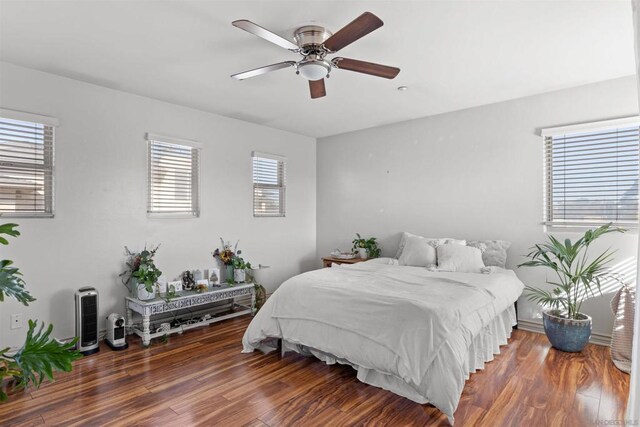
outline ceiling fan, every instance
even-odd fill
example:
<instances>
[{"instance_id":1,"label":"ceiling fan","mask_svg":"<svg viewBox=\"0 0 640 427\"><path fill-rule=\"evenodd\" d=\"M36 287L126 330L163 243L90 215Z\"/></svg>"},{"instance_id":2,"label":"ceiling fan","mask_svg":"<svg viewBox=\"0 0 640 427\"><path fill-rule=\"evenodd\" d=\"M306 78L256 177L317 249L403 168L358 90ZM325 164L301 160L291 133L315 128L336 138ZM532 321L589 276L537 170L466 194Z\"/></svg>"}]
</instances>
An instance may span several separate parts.
<instances>
[{"instance_id":1,"label":"ceiling fan","mask_svg":"<svg viewBox=\"0 0 640 427\"><path fill-rule=\"evenodd\" d=\"M329 77L333 68L341 69L392 79L400 72L399 68L347 58L337 57L329 60L325 57L336 52L382 26L384 22L371 12L365 12L357 18L334 34L322 26L311 25L300 27L294 31L294 43L248 20L239 20L232 22L232 25L264 39L288 50L302 55L303 59L299 61L286 61L231 75L235 79L242 80L277 70L292 67L296 68L296 74L301 75L309 81L311 98L315 99L326 95L324 79Z\"/></svg>"}]
</instances>

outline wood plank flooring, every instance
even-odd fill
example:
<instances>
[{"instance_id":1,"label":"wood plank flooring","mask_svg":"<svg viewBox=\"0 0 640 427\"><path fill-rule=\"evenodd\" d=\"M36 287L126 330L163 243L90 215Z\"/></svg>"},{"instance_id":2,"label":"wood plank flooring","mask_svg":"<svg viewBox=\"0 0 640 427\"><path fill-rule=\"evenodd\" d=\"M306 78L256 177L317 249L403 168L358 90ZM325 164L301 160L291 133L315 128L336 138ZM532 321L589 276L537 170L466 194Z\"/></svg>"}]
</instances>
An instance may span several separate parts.
<instances>
[{"instance_id":1,"label":"wood plank flooring","mask_svg":"<svg viewBox=\"0 0 640 427\"><path fill-rule=\"evenodd\" d=\"M352 367L328 366L317 360L290 353L282 360L278 354L241 354L241 338L250 319L241 317L171 337L168 343L153 342L151 347L143 348L137 338L129 337L130 349L115 353L104 345L99 353L75 362L73 373L58 374L56 382L44 384L39 390L32 389L14 394L8 403L0 404L0 425L33 426L40 425L63 426L124 425L149 426L288 426L391 425L448 426L447 418L432 406L417 404L388 392L359 382ZM468 380L455 416L457 426L590 426L597 420L623 420L629 377L615 368L610 359L608 348L590 344L582 354L563 353L551 348L544 335L517 330L497 358Z\"/></svg>"}]
</instances>

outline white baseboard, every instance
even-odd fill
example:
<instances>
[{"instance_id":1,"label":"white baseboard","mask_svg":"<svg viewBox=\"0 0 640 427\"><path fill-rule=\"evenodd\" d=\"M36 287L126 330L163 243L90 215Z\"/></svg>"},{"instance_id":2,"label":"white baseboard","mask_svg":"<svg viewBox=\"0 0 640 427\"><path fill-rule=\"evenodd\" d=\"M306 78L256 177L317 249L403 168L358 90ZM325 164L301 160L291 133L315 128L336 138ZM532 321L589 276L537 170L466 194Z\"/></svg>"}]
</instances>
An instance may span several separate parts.
<instances>
[{"instance_id":1,"label":"white baseboard","mask_svg":"<svg viewBox=\"0 0 640 427\"><path fill-rule=\"evenodd\" d=\"M527 331L544 334L544 328L542 323L533 321L523 320L518 320L518 328ZM604 334L592 332L590 340L590 343L598 345L606 346L610 346L611 340L611 335Z\"/></svg>"}]
</instances>

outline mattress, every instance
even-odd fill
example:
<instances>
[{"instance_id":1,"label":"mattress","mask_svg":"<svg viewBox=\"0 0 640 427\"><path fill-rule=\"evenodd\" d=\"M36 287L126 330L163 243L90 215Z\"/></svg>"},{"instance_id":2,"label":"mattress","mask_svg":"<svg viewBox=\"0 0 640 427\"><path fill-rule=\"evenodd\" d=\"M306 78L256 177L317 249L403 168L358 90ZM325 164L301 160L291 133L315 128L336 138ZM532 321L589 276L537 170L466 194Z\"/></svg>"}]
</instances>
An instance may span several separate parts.
<instances>
[{"instance_id":1,"label":"mattress","mask_svg":"<svg viewBox=\"0 0 640 427\"><path fill-rule=\"evenodd\" d=\"M498 270L491 274L430 272L423 268L364 262L348 266L341 266L305 273L288 280L275 292L252 321L243 338L243 352L272 350L268 338L282 338L286 349L314 355L327 363L342 363L352 365L358 372L358 380L386 389L419 403L431 403L447 415L451 423L466 379L499 352L499 346L505 344L516 321L513 306L524 286L511 270Z\"/></svg>"}]
</instances>

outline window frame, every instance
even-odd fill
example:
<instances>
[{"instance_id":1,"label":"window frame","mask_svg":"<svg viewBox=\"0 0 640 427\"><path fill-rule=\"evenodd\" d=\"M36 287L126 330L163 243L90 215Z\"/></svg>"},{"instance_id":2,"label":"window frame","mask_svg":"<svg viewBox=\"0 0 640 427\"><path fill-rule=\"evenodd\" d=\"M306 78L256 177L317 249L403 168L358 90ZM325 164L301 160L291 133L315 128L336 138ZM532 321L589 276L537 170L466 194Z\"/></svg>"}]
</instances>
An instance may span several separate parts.
<instances>
[{"instance_id":1,"label":"window frame","mask_svg":"<svg viewBox=\"0 0 640 427\"><path fill-rule=\"evenodd\" d=\"M256 151L251 151L252 187L252 203L253 217L258 218L281 218L286 217L286 195L287 184L286 180L287 170L287 158L284 156L268 153ZM256 159L265 159L272 160L277 162L277 169L282 168L282 174L277 170L277 175L282 177L282 181L276 185L272 184L257 183L255 177L255 166ZM256 189L279 189L278 209L278 213L261 213L256 211Z\"/></svg>"},{"instance_id":2,"label":"window frame","mask_svg":"<svg viewBox=\"0 0 640 427\"><path fill-rule=\"evenodd\" d=\"M45 181L44 188L50 188L50 194L44 196L45 203L45 207L44 211L7 212L0 212L1 216L7 218L55 218L55 185L56 181L55 176L55 157L56 135L56 129L59 125L59 121L57 118L14 110L0 108L0 119L5 119L25 122L41 126L48 129L51 133L50 148L43 147L43 154L49 149L50 153L49 159L42 161L49 164L44 164L40 167L34 169L42 170L45 177ZM48 172L51 180L47 185L46 179ZM23 166L18 162L14 162L16 166ZM43 137L43 144L47 143ZM2 162L8 164L13 162Z\"/></svg>"},{"instance_id":3,"label":"window frame","mask_svg":"<svg viewBox=\"0 0 640 427\"><path fill-rule=\"evenodd\" d=\"M553 215L553 192L551 188L553 176L552 166L548 161L549 142L553 142L553 138L561 136L565 137L572 134L592 133L611 131L618 129L638 127L640 132L640 116L633 116L616 119L576 124L565 126L542 129L540 133L543 139L543 147L542 151L543 159L543 218L542 225L549 228L555 228L586 229L610 223L614 225L626 228L637 229L640 227L639 221L617 221L612 219L599 221L559 220L555 219ZM639 155L639 166L640 164L640 136L638 143ZM640 210L640 195L638 198L638 207ZM640 182L640 172L637 180Z\"/></svg>"},{"instance_id":4,"label":"window frame","mask_svg":"<svg viewBox=\"0 0 640 427\"><path fill-rule=\"evenodd\" d=\"M165 136L148 132L145 137L147 154L146 159L147 166L146 207L147 217L152 218L173 218L177 219L184 218L199 218L201 213L201 169L202 157L201 153L203 146L199 142L186 139ZM196 152L196 170L191 172L191 181L192 191L191 210L182 212L171 212L153 211L152 206L153 182L152 178L153 168L151 157L153 143L168 144L188 148ZM194 167L192 158L192 168Z\"/></svg>"}]
</instances>

